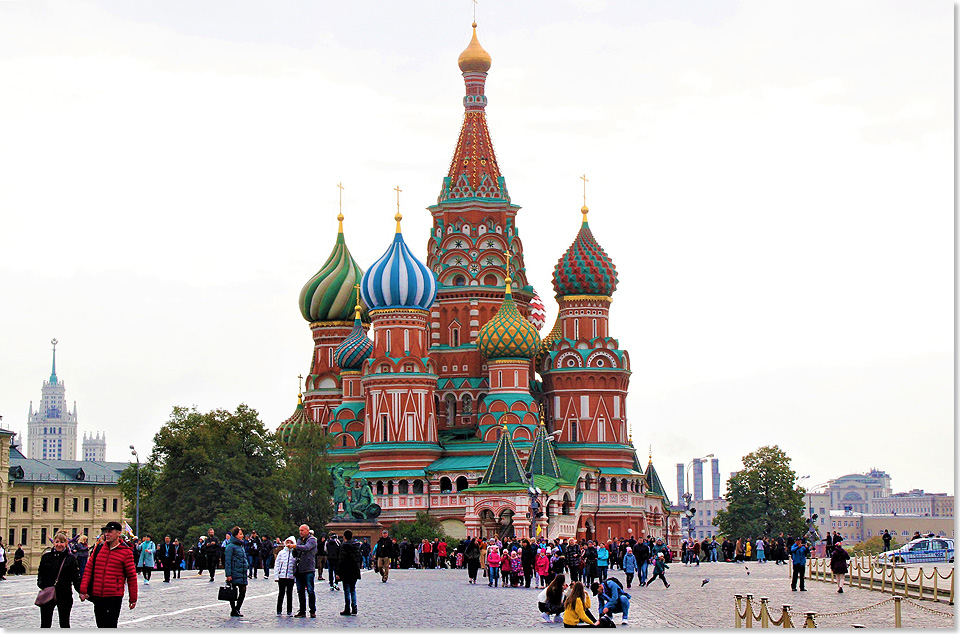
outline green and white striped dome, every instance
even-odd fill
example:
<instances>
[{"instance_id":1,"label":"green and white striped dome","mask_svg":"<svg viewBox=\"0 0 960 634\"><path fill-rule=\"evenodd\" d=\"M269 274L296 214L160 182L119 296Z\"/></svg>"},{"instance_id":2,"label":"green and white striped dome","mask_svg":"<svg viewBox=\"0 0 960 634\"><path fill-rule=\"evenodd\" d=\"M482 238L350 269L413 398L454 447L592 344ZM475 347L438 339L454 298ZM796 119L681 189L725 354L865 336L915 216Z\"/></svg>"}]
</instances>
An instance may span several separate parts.
<instances>
[{"instance_id":1,"label":"green and white striped dome","mask_svg":"<svg viewBox=\"0 0 960 634\"><path fill-rule=\"evenodd\" d=\"M363 276L363 272L350 253L345 243L342 224L343 216L339 215L339 230L333 250L323 266L306 284L300 292L299 305L302 316L309 322L326 321L352 321L354 316L355 294L354 286L360 283ZM361 318L365 322L370 322L364 306Z\"/></svg>"}]
</instances>

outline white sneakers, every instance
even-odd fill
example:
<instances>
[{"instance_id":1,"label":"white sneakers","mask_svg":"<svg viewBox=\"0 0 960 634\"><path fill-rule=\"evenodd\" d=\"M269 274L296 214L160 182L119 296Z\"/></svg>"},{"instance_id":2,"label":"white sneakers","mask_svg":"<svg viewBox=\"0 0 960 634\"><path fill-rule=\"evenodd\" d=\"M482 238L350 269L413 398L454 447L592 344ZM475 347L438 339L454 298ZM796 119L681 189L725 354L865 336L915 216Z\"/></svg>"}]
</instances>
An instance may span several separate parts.
<instances>
[{"instance_id":1,"label":"white sneakers","mask_svg":"<svg viewBox=\"0 0 960 634\"><path fill-rule=\"evenodd\" d=\"M621 622L621 626L622 624L624 626L628 624L628 621L626 617L624 617Z\"/></svg>"},{"instance_id":2,"label":"white sneakers","mask_svg":"<svg viewBox=\"0 0 960 634\"><path fill-rule=\"evenodd\" d=\"M541 613L541 616L544 622L548 623L552 622L552 620L551 616L547 613Z\"/></svg>"}]
</instances>

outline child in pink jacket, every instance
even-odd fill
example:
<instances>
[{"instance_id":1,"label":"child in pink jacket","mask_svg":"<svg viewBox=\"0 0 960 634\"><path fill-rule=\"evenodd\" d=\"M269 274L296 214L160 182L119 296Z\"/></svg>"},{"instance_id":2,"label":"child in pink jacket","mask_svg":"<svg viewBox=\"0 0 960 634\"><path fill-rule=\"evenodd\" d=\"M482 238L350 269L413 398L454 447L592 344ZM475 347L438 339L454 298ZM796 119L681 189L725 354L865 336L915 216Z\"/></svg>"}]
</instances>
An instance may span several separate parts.
<instances>
[{"instance_id":1,"label":"child in pink jacket","mask_svg":"<svg viewBox=\"0 0 960 634\"><path fill-rule=\"evenodd\" d=\"M497 546L491 545L488 549L487 555L488 575L488 587L497 587L499 581L501 557Z\"/></svg>"},{"instance_id":2,"label":"child in pink jacket","mask_svg":"<svg viewBox=\"0 0 960 634\"><path fill-rule=\"evenodd\" d=\"M550 572L550 560L546 553L546 549L540 549L536 559L534 568L539 579L539 587L544 588L549 581L548 577Z\"/></svg>"}]
</instances>

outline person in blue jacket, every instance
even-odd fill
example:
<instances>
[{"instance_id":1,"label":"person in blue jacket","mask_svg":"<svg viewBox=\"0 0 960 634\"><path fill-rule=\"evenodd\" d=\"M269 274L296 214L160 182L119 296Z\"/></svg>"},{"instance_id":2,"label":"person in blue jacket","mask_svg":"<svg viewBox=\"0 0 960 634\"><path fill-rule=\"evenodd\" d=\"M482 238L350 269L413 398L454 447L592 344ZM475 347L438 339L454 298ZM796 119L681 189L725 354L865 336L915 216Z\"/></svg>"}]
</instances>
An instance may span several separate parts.
<instances>
[{"instance_id":1,"label":"person in blue jacket","mask_svg":"<svg viewBox=\"0 0 960 634\"><path fill-rule=\"evenodd\" d=\"M802 537L798 537L795 543L790 548L793 566L792 575L791 588L792 592L797 590L797 582L799 578L800 591L805 591L804 582L806 562L807 557L810 553L809 549L803 542Z\"/></svg>"},{"instance_id":2,"label":"person in blue jacket","mask_svg":"<svg viewBox=\"0 0 960 634\"><path fill-rule=\"evenodd\" d=\"M225 549L224 558L224 570L227 583L237 587L236 600L231 600L231 617L242 617L240 610L246 593L247 585L248 562L244 544L244 534L240 526L235 526L230 532L231 536Z\"/></svg>"},{"instance_id":3,"label":"person in blue jacket","mask_svg":"<svg viewBox=\"0 0 960 634\"><path fill-rule=\"evenodd\" d=\"M597 554L598 578L600 582L604 582L606 580L609 563L609 551L602 543L598 543Z\"/></svg>"},{"instance_id":4,"label":"person in blue jacket","mask_svg":"<svg viewBox=\"0 0 960 634\"><path fill-rule=\"evenodd\" d=\"M599 614L607 614L612 616L613 613L622 612L622 625L627 625L630 603L630 595L624 592L618 580L610 578L603 582L594 582L591 586L591 590L594 595L598 597L599 607Z\"/></svg>"},{"instance_id":5,"label":"person in blue jacket","mask_svg":"<svg viewBox=\"0 0 960 634\"><path fill-rule=\"evenodd\" d=\"M633 578L638 570L638 563L631 547L626 547L626 553L623 558L622 565L623 570L626 575L627 584L627 588L631 588Z\"/></svg>"}]
</instances>

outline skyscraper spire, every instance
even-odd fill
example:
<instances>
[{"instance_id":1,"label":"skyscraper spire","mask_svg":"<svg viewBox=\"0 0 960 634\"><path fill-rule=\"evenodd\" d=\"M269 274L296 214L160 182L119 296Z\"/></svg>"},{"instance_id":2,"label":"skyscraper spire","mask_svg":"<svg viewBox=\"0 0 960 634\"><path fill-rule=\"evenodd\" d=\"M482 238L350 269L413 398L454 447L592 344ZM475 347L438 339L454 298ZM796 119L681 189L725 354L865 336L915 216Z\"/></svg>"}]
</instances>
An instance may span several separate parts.
<instances>
[{"instance_id":1,"label":"skyscraper spire","mask_svg":"<svg viewBox=\"0 0 960 634\"><path fill-rule=\"evenodd\" d=\"M52 384L56 384L58 380L56 374L56 359L55 355L56 351L56 346L59 341L55 338L50 341L53 346L53 354L52 369L49 382Z\"/></svg>"}]
</instances>

